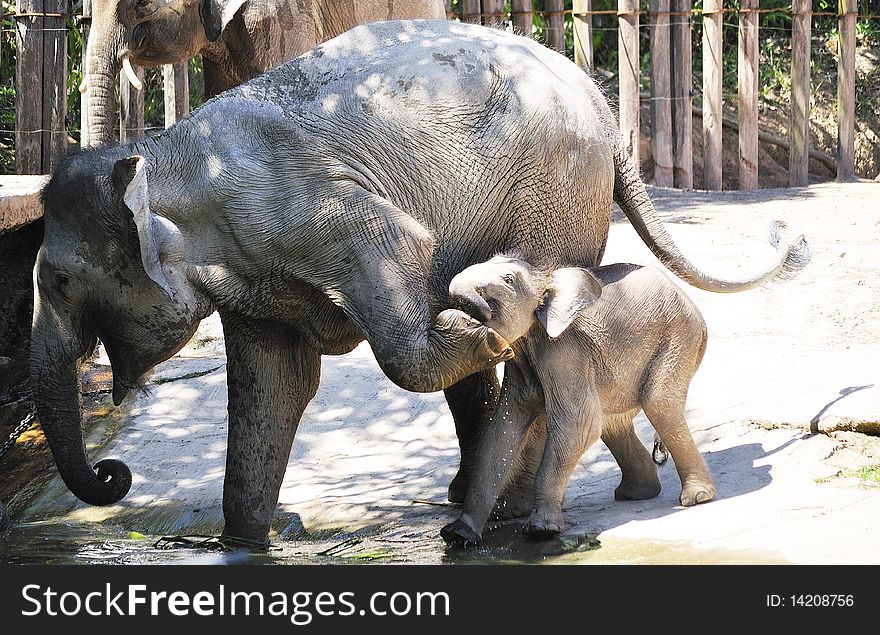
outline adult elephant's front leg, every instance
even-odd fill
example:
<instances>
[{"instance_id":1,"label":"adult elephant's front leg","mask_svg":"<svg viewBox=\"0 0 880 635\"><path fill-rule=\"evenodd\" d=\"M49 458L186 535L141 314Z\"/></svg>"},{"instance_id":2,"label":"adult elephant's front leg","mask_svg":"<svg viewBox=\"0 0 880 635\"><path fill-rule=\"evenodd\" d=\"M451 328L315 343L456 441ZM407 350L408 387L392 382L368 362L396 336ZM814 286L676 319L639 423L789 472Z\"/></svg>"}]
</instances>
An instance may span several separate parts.
<instances>
[{"instance_id":1,"label":"adult elephant's front leg","mask_svg":"<svg viewBox=\"0 0 880 635\"><path fill-rule=\"evenodd\" d=\"M494 413L499 395L500 387L494 367L470 376L446 389L444 393L454 421L460 448L460 467L448 489L448 501L456 503L464 503L477 453L477 445L481 434Z\"/></svg>"},{"instance_id":2,"label":"adult elephant's front leg","mask_svg":"<svg viewBox=\"0 0 880 635\"><path fill-rule=\"evenodd\" d=\"M227 456L223 500L225 526L223 534L263 542L267 541L270 524L276 507L294 436L304 409L316 393L320 376L320 354L291 328L279 323L255 320L221 311L227 354L229 416Z\"/></svg>"}]
</instances>

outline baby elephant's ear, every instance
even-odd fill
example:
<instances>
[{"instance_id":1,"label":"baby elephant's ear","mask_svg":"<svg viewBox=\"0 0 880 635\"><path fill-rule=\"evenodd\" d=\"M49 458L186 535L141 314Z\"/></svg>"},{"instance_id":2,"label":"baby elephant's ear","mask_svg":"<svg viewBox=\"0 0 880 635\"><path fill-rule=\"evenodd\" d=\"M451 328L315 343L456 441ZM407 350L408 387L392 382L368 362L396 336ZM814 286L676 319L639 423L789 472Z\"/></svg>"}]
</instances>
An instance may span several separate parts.
<instances>
[{"instance_id":1,"label":"baby elephant's ear","mask_svg":"<svg viewBox=\"0 0 880 635\"><path fill-rule=\"evenodd\" d=\"M542 324L550 338L556 338L565 331L580 313L593 303L597 301L602 292L602 285L588 270L580 268L570 267L558 269L553 272L551 285L545 293L542 305L537 308L536 315L538 320Z\"/></svg>"}]
</instances>

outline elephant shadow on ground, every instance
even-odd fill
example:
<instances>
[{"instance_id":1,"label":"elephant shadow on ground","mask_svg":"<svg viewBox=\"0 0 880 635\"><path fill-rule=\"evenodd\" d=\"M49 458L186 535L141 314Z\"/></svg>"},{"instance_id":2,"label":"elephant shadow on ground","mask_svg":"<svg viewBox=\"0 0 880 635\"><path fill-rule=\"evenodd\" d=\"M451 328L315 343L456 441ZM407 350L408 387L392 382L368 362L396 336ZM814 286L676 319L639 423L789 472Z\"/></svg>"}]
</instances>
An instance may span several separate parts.
<instances>
[{"instance_id":1,"label":"elephant shadow on ground","mask_svg":"<svg viewBox=\"0 0 880 635\"><path fill-rule=\"evenodd\" d=\"M283 509L299 512L310 507L315 513L303 515L333 526L333 517L344 520L344 508L359 509L359 520L387 526L394 525L400 535L418 535L442 548L438 529L458 515L459 509L446 503L446 489L458 466L458 451L453 422L441 393L417 394L400 390L384 377L370 356L325 359L323 386L303 419L282 493ZM529 544L519 533L523 519L494 523L484 535L487 544L478 557L523 559L543 558L558 551L589 549L588 533L594 535L635 520L651 520L692 510L679 505L680 482L672 460L659 470L663 490L655 500L614 502L614 490L620 479L619 467L601 441L584 456L568 487L564 511L569 528L559 542L542 545ZM760 490L771 483L772 455L789 445L768 449L758 443L744 443L703 453L718 487L718 499L729 499ZM653 430L642 415L636 421L640 438L649 448ZM338 453L326 457L327 447L339 447Z\"/></svg>"},{"instance_id":2,"label":"elephant shadow on ground","mask_svg":"<svg viewBox=\"0 0 880 635\"><path fill-rule=\"evenodd\" d=\"M587 454L594 456L588 465L581 464L569 484L563 510L568 526L561 536L542 541L531 540L522 533L525 518L490 522L483 534L483 544L475 553L450 548L446 559L451 562L478 558L530 561L598 548L597 535L631 522L653 521L673 514L688 513L695 508L682 507L678 499L681 487L672 460L658 470L663 490L657 498L639 501L614 501L614 490L620 480L620 471L607 449L600 443ZM771 483L771 464L762 462L794 441L768 451L759 443L747 443L703 454L719 488L716 501L745 495L765 487ZM697 507L701 508L714 503L709 502Z\"/></svg>"}]
</instances>

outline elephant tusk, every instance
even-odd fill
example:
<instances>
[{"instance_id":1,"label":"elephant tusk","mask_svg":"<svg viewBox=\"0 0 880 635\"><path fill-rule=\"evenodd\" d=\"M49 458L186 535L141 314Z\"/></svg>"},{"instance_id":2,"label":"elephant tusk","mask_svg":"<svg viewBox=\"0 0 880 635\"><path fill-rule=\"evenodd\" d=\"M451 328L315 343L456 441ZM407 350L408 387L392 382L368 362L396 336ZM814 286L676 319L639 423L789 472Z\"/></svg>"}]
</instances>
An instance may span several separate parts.
<instances>
[{"instance_id":1,"label":"elephant tusk","mask_svg":"<svg viewBox=\"0 0 880 635\"><path fill-rule=\"evenodd\" d=\"M85 76L79 86L79 91L81 94L85 94L87 92L88 88L88 84L86 79Z\"/></svg>"},{"instance_id":2,"label":"elephant tusk","mask_svg":"<svg viewBox=\"0 0 880 635\"><path fill-rule=\"evenodd\" d=\"M127 56L122 58L122 66L128 80L136 90L140 91L143 87L142 82L138 78L134 70L128 57Z\"/></svg>"}]
</instances>

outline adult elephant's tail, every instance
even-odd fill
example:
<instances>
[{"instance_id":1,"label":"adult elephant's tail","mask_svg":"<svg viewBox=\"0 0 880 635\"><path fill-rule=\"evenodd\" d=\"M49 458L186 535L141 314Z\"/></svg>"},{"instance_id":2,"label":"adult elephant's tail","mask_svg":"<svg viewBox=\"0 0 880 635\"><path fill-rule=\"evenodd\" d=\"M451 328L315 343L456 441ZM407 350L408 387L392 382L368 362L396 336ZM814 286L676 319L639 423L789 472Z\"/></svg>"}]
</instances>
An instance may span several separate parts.
<instances>
[{"instance_id":1,"label":"adult elephant's tail","mask_svg":"<svg viewBox=\"0 0 880 635\"><path fill-rule=\"evenodd\" d=\"M773 222L770 229L770 242L777 249L778 263L768 271L753 278L742 280L724 280L709 275L701 271L684 256L668 233L660 219L634 164L618 140L614 154L615 179L614 186L614 200L622 209L641 238L659 260L678 277L695 287L708 291L723 293L738 292L788 278L803 268L811 259L811 252L803 234L787 244L780 244L780 233L786 226L780 221Z\"/></svg>"}]
</instances>

